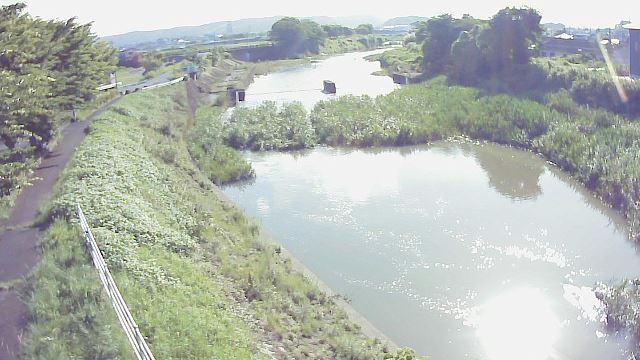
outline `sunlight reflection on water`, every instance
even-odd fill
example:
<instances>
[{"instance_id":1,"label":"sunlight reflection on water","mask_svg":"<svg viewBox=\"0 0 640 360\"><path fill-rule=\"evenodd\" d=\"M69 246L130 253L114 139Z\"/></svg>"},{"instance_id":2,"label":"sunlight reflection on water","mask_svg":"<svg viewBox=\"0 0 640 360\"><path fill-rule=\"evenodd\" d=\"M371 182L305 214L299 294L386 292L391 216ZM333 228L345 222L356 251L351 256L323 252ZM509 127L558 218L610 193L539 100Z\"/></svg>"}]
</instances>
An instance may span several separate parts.
<instances>
[{"instance_id":1,"label":"sunlight reflection on water","mask_svg":"<svg viewBox=\"0 0 640 360\"><path fill-rule=\"evenodd\" d=\"M559 336L560 322L552 310L548 299L540 289L532 288L518 288L498 295L480 307L477 323L477 334L489 358L493 360L511 360L515 359L528 360L546 360L554 353L554 345Z\"/></svg>"},{"instance_id":2,"label":"sunlight reflection on water","mask_svg":"<svg viewBox=\"0 0 640 360\"><path fill-rule=\"evenodd\" d=\"M527 359L550 358L571 359L624 359L623 342L603 335L591 288L597 282L632 276L640 272L640 264L635 248L626 238L624 223L617 215L570 180L559 174L534 155L498 146L443 143L425 147L396 149L356 150L321 148L298 153L270 153L248 154L257 176L254 182L243 187L229 187L224 191L251 214L260 218L268 231L336 291L350 298L353 306L381 330L401 345L413 347L434 359ZM525 350L514 356L515 346Z\"/></svg>"}]
</instances>

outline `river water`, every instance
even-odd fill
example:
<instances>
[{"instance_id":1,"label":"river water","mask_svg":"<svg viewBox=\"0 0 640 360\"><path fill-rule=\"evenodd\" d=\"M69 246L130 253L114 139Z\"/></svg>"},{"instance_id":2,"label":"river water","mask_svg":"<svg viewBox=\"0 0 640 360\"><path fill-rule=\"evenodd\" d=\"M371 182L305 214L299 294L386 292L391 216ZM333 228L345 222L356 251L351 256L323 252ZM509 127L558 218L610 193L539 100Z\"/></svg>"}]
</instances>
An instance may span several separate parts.
<instances>
[{"instance_id":1,"label":"river water","mask_svg":"<svg viewBox=\"0 0 640 360\"><path fill-rule=\"evenodd\" d=\"M333 98L337 96L349 94L377 96L391 92L397 87L389 77L370 75L374 72L380 70L380 63L367 61L364 57L385 51L383 50L374 50L366 52L345 54L299 66L295 66L270 74L256 77L251 85L247 88L245 106L254 106L266 100L274 101L280 103L298 101L310 109L319 101ZM335 82L337 91L335 95L322 93L323 80L330 80Z\"/></svg>"},{"instance_id":2,"label":"river water","mask_svg":"<svg viewBox=\"0 0 640 360\"><path fill-rule=\"evenodd\" d=\"M640 274L637 248L627 238L623 219L566 176L533 154L492 144L438 143L429 146L357 150L320 147L312 150L287 153L246 153L257 174L252 182L224 188L225 193L251 215L261 220L266 230L334 290L350 299L353 307L400 346L409 346L436 359L624 359L626 348L623 337L605 334L598 302L591 289L597 281L607 282ZM314 66L260 77L255 84L289 82L305 85L304 71L309 72L310 85L326 75L313 72L330 66L321 63ZM351 75L358 77L355 70L342 72L334 81L346 84ZM375 95L393 90L393 85L372 90ZM349 54L342 59L361 58L361 54ZM314 101L305 97L305 105L312 106ZM300 99L291 92L289 100ZM366 67L366 75L376 70ZM280 92L276 100L285 101ZM325 61L341 62L333 58Z\"/></svg>"}]
</instances>

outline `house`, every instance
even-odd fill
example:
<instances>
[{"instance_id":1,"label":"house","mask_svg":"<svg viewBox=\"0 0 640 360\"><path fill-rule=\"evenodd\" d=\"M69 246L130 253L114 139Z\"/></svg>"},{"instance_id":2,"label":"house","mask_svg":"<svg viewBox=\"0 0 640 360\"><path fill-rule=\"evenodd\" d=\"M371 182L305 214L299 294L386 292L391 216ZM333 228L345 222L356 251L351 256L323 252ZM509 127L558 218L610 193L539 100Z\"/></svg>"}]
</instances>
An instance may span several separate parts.
<instances>
[{"instance_id":1,"label":"house","mask_svg":"<svg viewBox=\"0 0 640 360\"><path fill-rule=\"evenodd\" d=\"M630 76L636 78L640 78L640 24L629 24L624 26L629 30L629 52Z\"/></svg>"}]
</instances>

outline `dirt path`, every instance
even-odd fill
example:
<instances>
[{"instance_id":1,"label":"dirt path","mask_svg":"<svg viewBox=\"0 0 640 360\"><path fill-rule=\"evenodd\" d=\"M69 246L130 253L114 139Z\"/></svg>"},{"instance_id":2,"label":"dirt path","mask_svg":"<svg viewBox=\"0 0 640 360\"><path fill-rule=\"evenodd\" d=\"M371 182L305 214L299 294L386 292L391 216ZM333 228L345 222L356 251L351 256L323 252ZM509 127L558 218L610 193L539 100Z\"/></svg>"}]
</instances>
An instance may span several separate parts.
<instances>
[{"instance_id":1,"label":"dirt path","mask_svg":"<svg viewBox=\"0 0 640 360\"><path fill-rule=\"evenodd\" d=\"M39 261L41 257L41 249L39 243L41 235L41 230L33 225L39 215L39 209L49 198L60 175L75 151L86 135L86 131L91 121L120 99L115 98L92 113L83 121L72 123L64 129L62 138L56 148L42 160L40 167L35 171L35 179L33 185L24 189L18 197L9 218L5 220L0 220L0 224L7 229L4 233L0 234L0 283L21 279L25 278ZM21 350L22 334L28 322L29 314L25 302L17 291L0 289L0 360L20 358Z\"/></svg>"}]
</instances>

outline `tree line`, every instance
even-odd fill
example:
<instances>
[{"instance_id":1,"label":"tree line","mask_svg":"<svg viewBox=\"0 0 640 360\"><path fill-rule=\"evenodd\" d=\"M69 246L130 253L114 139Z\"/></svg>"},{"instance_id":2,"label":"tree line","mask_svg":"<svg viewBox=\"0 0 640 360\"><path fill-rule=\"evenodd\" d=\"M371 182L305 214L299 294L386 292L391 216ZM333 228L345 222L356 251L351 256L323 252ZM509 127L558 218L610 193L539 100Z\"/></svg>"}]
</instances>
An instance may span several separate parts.
<instances>
[{"instance_id":1,"label":"tree line","mask_svg":"<svg viewBox=\"0 0 640 360\"><path fill-rule=\"evenodd\" d=\"M540 25L541 17L536 10L528 8L506 8L501 10L489 20L482 20L466 15L461 18L455 18L447 14L438 16L421 23L415 35L415 42L422 45L422 69L425 79L444 73L452 83L483 88L492 93L507 93L539 100L544 98L545 94L563 89L567 90L573 99L580 104L601 107L617 113L633 117L640 117L640 86L637 82L621 81L622 95L612 79L611 74L599 74L588 70L586 66L574 66L569 61L555 58L546 60L535 58L539 54L542 29Z\"/></svg>"},{"instance_id":2,"label":"tree line","mask_svg":"<svg viewBox=\"0 0 640 360\"><path fill-rule=\"evenodd\" d=\"M24 12L25 4L16 4L0 8L0 73L0 87L2 94L0 98L0 115L2 122L0 137L6 146L13 150L23 139L30 139L32 145L45 143L51 139L57 125L54 120L57 112L71 109L92 99L95 93L95 87L109 79L109 73L114 71L116 62L115 50L104 43L96 42L96 36L92 34L90 24L78 24L74 18L64 21L47 21L32 17Z\"/></svg>"},{"instance_id":3,"label":"tree line","mask_svg":"<svg viewBox=\"0 0 640 360\"><path fill-rule=\"evenodd\" d=\"M45 149L45 145L54 137L63 113L91 100L94 96L96 87L109 79L109 73L115 71L116 59L114 49L103 43L97 42L89 24L78 24L74 18L64 21L53 20L47 21L26 14L24 3L0 7L0 141L7 149L0 151L0 196L6 196L16 185L16 173L27 160Z\"/></svg>"},{"instance_id":4,"label":"tree line","mask_svg":"<svg viewBox=\"0 0 640 360\"><path fill-rule=\"evenodd\" d=\"M372 34L374 30L372 24L361 24L354 29L338 25L324 25L322 26L315 22L307 19L300 19L292 17L285 17L273 24L270 35L276 45L276 49L280 56L287 57L308 53L319 53L321 45L327 37L349 36L354 34L365 35Z\"/></svg>"},{"instance_id":5,"label":"tree line","mask_svg":"<svg viewBox=\"0 0 640 360\"><path fill-rule=\"evenodd\" d=\"M482 78L497 76L518 72L522 66L527 65L539 46L539 38L542 32L540 24L541 17L536 10L528 8L506 8L501 10L489 20L480 20L467 15L457 19L447 14L432 18L422 24L416 34L416 42L422 42L423 60L423 71L429 76L445 73L453 80L465 85L472 85Z\"/></svg>"}]
</instances>

